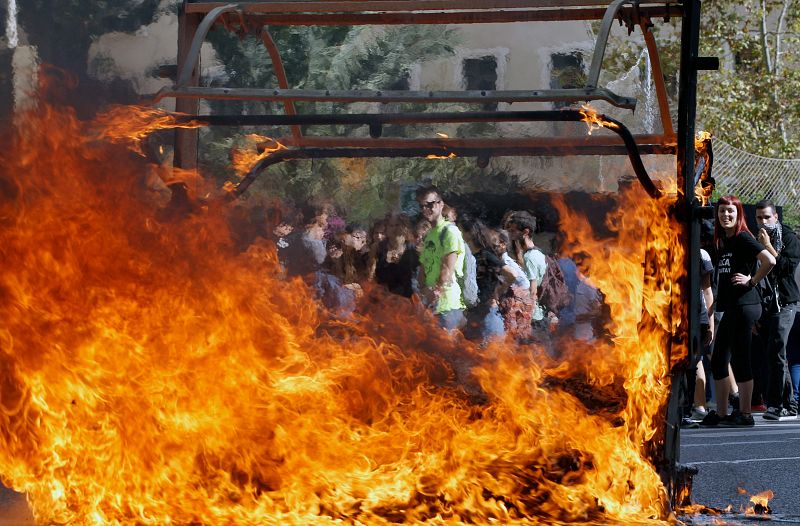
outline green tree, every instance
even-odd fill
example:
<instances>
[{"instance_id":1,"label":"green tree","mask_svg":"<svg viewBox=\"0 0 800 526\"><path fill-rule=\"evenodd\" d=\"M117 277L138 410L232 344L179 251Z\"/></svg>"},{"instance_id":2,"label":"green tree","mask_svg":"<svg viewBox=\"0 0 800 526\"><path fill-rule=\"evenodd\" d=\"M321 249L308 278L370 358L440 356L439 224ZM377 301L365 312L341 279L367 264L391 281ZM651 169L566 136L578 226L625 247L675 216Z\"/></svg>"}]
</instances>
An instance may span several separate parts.
<instances>
[{"instance_id":1,"label":"green tree","mask_svg":"<svg viewBox=\"0 0 800 526\"><path fill-rule=\"evenodd\" d=\"M800 3L796 0L755 0L704 2L701 47L702 54L719 56L721 60L720 71L703 73L698 80L709 89L699 89L699 117L705 126L730 144L750 152L770 157L789 158L797 156L800 151L800 102L797 97L800 91Z\"/></svg>"}]
</instances>

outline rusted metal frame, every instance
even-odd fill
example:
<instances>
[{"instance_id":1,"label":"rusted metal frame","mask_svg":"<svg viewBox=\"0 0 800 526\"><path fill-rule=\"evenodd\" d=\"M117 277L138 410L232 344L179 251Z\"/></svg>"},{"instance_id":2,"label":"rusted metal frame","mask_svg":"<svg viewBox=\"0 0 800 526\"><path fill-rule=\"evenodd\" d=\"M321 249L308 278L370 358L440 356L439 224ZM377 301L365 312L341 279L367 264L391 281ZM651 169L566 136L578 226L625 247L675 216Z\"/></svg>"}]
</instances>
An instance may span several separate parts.
<instances>
[{"instance_id":1,"label":"rusted metal frame","mask_svg":"<svg viewBox=\"0 0 800 526\"><path fill-rule=\"evenodd\" d=\"M277 78L279 87L283 89L288 89L288 80L280 54L278 49L268 30L263 26L260 31L260 36L263 43L267 50L273 65L274 72ZM297 115L293 100L287 99L283 101L285 113L288 115ZM292 125L291 129L293 137L298 141L302 136L300 125Z\"/></svg>"},{"instance_id":2,"label":"rusted metal frame","mask_svg":"<svg viewBox=\"0 0 800 526\"><path fill-rule=\"evenodd\" d=\"M227 4L216 7L208 12L195 34L188 55L188 60L180 70L175 90L162 90L156 97L156 101L166 96L181 97L226 98L258 100L275 100L259 98L267 96L268 90L234 88L201 88L187 91L190 72L197 64L201 47L209 30L221 15L234 11L241 13L248 12L254 6L262 6L262 2L251 4ZM634 6L634 16L638 16L639 2L635 0L615 0L606 10L597 39L586 87L584 89L555 91L551 90L544 90L528 93L537 94L530 101L568 101L595 100L595 94L601 100L606 100L620 107L636 107L633 99L620 97L608 91L597 91L601 66L611 27L622 5L631 2ZM382 92L378 92L369 99L355 99L351 101L402 101L406 99L395 99L381 98ZM306 90L298 90L291 100L309 100L298 98L309 94ZM431 92L427 93L427 98L419 98L419 91L414 98L413 102L431 101ZM489 102L493 100L486 98L486 92L482 92L480 97L466 97ZM334 100L327 99L329 91L325 95L315 94L315 100ZM446 99L441 102L466 102L462 99ZM398 93L397 97L407 97L409 93ZM425 0L425 5L436 0ZM497 101L512 102L505 98ZM280 95L273 90L273 96ZM342 96L353 97L349 94ZM268 4L274 7L273 3Z\"/></svg>"},{"instance_id":3,"label":"rusted metal frame","mask_svg":"<svg viewBox=\"0 0 800 526\"><path fill-rule=\"evenodd\" d=\"M657 45L655 38L651 30L652 24L649 18L640 17L640 25L644 38L651 64L653 80L655 84L656 92L662 124L662 128L665 135L674 136L674 131L671 118L668 97L664 77Z\"/></svg>"},{"instance_id":4,"label":"rusted metal frame","mask_svg":"<svg viewBox=\"0 0 800 526\"><path fill-rule=\"evenodd\" d=\"M605 88L593 89L578 88L572 89L525 90L490 90L444 91L372 90L330 90L234 88L190 87L178 87L174 89L164 88L155 95L154 103L166 97L187 98L276 101L333 102L353 103L358 102L377 102L381 103L398 102L427 104L451 102L482 104L493 102L569 102L603 100L614 106L627 109L635 109L636 99L617 95Z\"/></svg>"},{"instance_id":5,"label":"rusted metal frame","mask_svg":"<svg viewBox=\"0 0 800 526\"><path fill-rule=\"evenodd\" d=\"M588 9L517 10L475 11L396 12L358 13L302 13L250 14L249 18L255 25L286 26L339 26L362 25L390 25L471 24L592 20L602 19L606 9L602 8ZM661 18L680 17L681 10L672 5L639 8L642 15L651 18ZM620 11L623 16L628 16L624 6Z\"/></svg>"},{"instance_id":6,"label":"rusted metal frame","mask_svg":"<svg viewBox=\"0 0 800 526\"><path fill-rule=\"evenodd\" d=\"M280 161L293 158L351 157L406 157L439 155L443 153L440 145L429 148L403 150L392 148L299 148L279 151L259 161L238 185L234 193L241 195L265 167ZM363 114L361 115L284 115L262 116L264 124L289 124L294 122L306 124L339 124L338 117L349 117L348 124L363 124L372 126L376 123L400 122L405 123L411 117L407 115L383 115ZM642 161L635 139L628 129L620 122L604 115L597 115L603 127L618 134L624 142L631 165L639 181L650 196L657 199L662 193L650 178ZM530 122L582 122L586 116L581 112L573 110L550 111L502 112L512 114L515 120ZM487 157L504 153L490 146L477 149L454 149L451 153L462 156ZM458 113L447 114L442 113L424 122L464 122L457 120L466 116ZM497 122L497 115L492 112L475 112L468 116L472 122L482 118L488 122ZM419 114L412 116L418 118L429 114ZM277 155L278 160L269 161ZM523 151L514 155L525 155Z\"/></svg>"},{"instance_id":7,"label":"rusted metal frame","mask_svg":"<svg viewBox=\"0 0 800 526\"><path fill-rule=\"evenodd\" d=\"M199 133L197 129L185 129L177 128L175 132L174 158L173 162L175 166L184 169L194 169L197 164ZM191 52L191 45L194 35L201 23L201 17L197 14L189 14L181 7L179 14L179 27L177 59L179 64L185 63ZM194 115L199 112L199 99L180 98L176 100L175 106L177 112ZM187 86L196 85L199 81L199 59L194 61L191 66L185 69L185 82Z\"/></svg>"},{"instance_id":8,"label":"rusted metal frame","mask_svg":"<svg viewBox=\"0 0 800 526\"><path fill-rule=\"evenodd\" d=\"M279 1L243 2L239 5L249 13L312 13L319 12L330 13L378 11L382 12L448 10L479 10L518 9L572 8L576 10L598 8L605 9L608 3L601 1L567 0L558 1L526 0L493 0L489 2L482 0L372 0L368 2L361 0L346 0L335 2L328 0L317 1L309 0L283 0ZM187 2L187 12L206 13L226 4L222 2ZM650 5L664 5L664 1L659 2L651 1L642 3Z\"/></svg>"}]
</instances>

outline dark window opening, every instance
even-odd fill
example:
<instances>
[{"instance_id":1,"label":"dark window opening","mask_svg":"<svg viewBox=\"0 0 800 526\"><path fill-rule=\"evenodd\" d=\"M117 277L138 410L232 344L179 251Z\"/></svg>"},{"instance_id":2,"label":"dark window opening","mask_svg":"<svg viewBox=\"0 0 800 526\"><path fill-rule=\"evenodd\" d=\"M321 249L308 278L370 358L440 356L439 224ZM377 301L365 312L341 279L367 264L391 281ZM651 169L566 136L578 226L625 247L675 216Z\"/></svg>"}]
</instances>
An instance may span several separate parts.
<instances>
[{"instance_id":1,"label":"dark window opening","mask_svg":"<svg viewBox=\"0 0 800 526\"><path fill-rule=\"evenodd\" d=\"M496 90L498 78L497 67L497 59L493 56L486 56L478 58L463 59L463 74L466 90ZM487 103L482 106L483 110L492 111L497 110L497 103Z\"/></svg>"},{"instance_id":2,"label":"dark window opening","mask_svg":"<svg viewBox=\"0 0 800 526\"><path fill-rule=\"evenodd\" d=\"M586 75L584 71L583 56L577 52L571 53L560 53L551 55L551 66L550 85L551 89L571 89L584 87L586 83ZM570 105L572 103L566 102L554 102L554 109L562 108Z\"/></svg>"}]
</instances>

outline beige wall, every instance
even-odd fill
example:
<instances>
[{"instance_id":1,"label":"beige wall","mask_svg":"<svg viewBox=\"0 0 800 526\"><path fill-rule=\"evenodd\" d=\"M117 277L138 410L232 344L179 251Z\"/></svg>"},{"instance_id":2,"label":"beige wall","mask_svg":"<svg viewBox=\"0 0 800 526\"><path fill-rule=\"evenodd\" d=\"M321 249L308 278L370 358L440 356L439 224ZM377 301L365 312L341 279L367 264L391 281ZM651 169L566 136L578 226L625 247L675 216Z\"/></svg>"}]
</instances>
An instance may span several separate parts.
<instances>
[{"instance_id":1,"label":"beige wall","mask_svg":"<svg viewBox=\"0 0 800 526\"><path fill-rule=\"evenodd\" d=\"M100 79L122 78L133 81L138 94L153 94L163 87L171 85L172 80L157 78L152 75L153 70L161 65L177 63L178 18L174 13L165 13L151 24L143 27L133 34L114 32L103 35L94 42L89 51L89 69L91 74ZM220 66L216 61L213 49L209 43L205 43L201 49L201 61L202 75L206 76L215 72ZM166 109L174 109L174 99L165 99L159 104Z\"/></svg>"}]
</instances>

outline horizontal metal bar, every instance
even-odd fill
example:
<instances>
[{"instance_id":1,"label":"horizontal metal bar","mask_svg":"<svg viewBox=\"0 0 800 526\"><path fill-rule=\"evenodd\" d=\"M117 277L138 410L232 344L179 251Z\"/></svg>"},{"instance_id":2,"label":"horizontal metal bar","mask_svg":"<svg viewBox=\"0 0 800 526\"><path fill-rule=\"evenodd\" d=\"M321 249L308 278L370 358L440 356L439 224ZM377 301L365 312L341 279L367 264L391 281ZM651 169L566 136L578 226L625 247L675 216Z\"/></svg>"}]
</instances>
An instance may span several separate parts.
<instances>
[{"instance_id":1,"label":"horizontal metal bar","mask_svg":"<svg viewBox=\"0 0 800 526\"><path fill-rule=\"evenodd\" d=\"M207 125L240 126L251 126L260 125L264 126L315 125L366 125L411 124L493 122L580 122L584 116L577 110L551 110L549 111L502 111L409 113L303 114L288 115L284 114L252 115L205 115L195 116L175 114L174 118L178 121L198 121Z\"/></svg>"},{"instance_id":2,"label":"horizontal metal bar","mask_svg":"<svg viewBox=\"0 0 800 526\"><path fill-rule=\"evenodd\" d=\"M484 104L495 102L570 102L603 100L617 107L634 110L637 102L635 98L623 97L603 88L589 89L585 88L550 90L479 90L461 91L353 90L327 90L232 88L186 87L182 88L163 89L156 94L153 102L172 97L180 98L276 101L337 102L351 103L358 102L398 102L430 104L435 103L454 102Z\"/></svg>"},{"instance_id":3,"label":"horizontal metal bar","mask_svg":"<svg viewBox=\"0 0 800 526\"><path fill-rule=\"evenodd\" d=\"M335 26L425 24L473 24L591 20L600 20L605 12L605 8L583 9L513 10L475 11L451 11L355 13L302 13L248 14L247 23L254 26ZM674 5L640 8L639 15L653 19L681 16L682 11ZM619 11L625 16L630 8L624 8Z\"/></svg>"},{"instance_id":4,"label":"horizontal metal bar","mask_svg":"<svg viewBox=\"0 0 800 526\"><path fill-rule=\"evenodd\" d=\"M237 2L242 10L249 13L303 13L324 12L328 13L345 12L386 12L438 10L478 10L521 9L571 8L576 11L588 8L608 8L608 2L593 0L494 0L490 2L483 0L349 0L340 1L321 0L279 0L281 1ZM186 13L206 13L215 8L227 4L222 2L187 2ZM643 2L643 6L666 5L666 1L660 2Z\"/></svg>"},{"instance_id":5,"label":"horizontal metal bar","mask_svg":"<svg viewBox=\"0 0 800 526\"><path fill-rule=\"evenodd\" d=\"M285 146L335 148L351 147L356 148L392 148L399 150L433 148L445 153L459 149L467 149L476 150L489 148L501 155L509 156L520 155L543 156L590 155L627 155L627 149L623 140L616 134L588 135L561 137L513 137L469 138L398 138L390 137L377 139L356 137L304 136L297 142L292 136L274 139ZM633 135L634 140L641 154L674 155L676 151L675 137L667 137L660 135Z\"/></svg>"}]
</instances>

